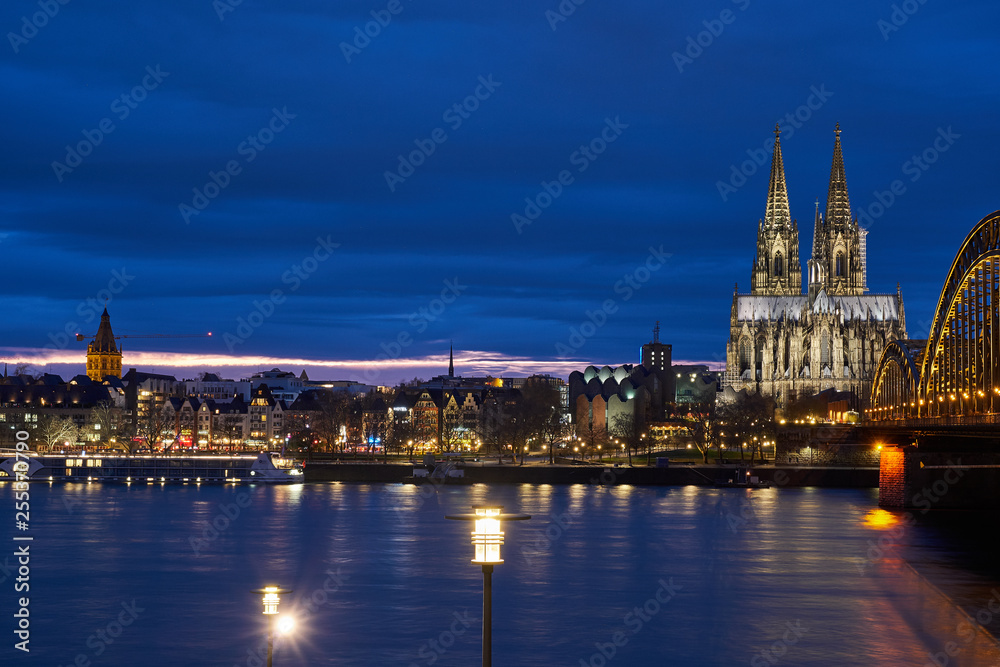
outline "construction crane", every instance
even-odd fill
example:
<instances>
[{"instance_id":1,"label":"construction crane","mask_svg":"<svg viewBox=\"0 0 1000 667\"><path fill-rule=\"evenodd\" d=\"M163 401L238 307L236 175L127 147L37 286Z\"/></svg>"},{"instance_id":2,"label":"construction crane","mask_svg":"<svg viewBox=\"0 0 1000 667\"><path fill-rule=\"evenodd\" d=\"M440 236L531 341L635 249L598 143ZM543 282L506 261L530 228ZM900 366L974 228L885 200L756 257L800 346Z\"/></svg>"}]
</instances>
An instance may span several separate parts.
<instances>
[{"instance_id":1,"label":"construction crane","mask_svg":"<svg viewBox=\"0 0 1000 667\"><path fill-rule=\"evenodd\" d=\"M129 335L114 335L113 339L132 338L150 338L154 339L177 338L200 337L211 337L213 333L209 332L206 334L151 334ZM96 334L88 335L76 333L76 341L83 341L89 338L92 339L96 337Z\"/></svg>"}]
</instances>

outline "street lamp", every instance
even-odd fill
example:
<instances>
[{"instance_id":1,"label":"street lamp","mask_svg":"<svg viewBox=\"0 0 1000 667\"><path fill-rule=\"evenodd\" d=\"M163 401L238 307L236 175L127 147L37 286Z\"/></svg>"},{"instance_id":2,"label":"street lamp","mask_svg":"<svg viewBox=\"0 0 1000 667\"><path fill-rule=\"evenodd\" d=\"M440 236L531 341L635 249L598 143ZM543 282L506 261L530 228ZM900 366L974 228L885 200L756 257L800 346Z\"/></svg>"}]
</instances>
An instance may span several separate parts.
<instances>
[{"instance_id":1,"label":"street lamp","mask_svg":"<svg viewBox=\"0 0 1000 667\"><path fill-rule=\"evenodd\" d=\"M290 589L284 589L278 586L268 586L263 588L250 590L251 592L262 596L263 610L263 614L268 617L267 667L272 667L273 639L275 619L278 613L278 607L280 600L280 595L294 592ZM284 616L281 620L280 630L284 632L288 631L290 628L291 619Z\"/></svg>"},{"instance_id":2,"label":"street lamp","mask_svg":"<svg viewBox=\"0 0 1000 667\"><path fill-rule=\"evenodd\" d=\"M475 556L471 562L482 566L483 576L483 617L482 640L482 667L492 667L492 574L494 565L502 563L501 550L504 534L501 530L501 521L526 520L532 518L525 514L502 514L502 506L476 505L472 514L447 515L445 519L471 521L475 522L472 534Z\"/></svg>"}]
</instances>

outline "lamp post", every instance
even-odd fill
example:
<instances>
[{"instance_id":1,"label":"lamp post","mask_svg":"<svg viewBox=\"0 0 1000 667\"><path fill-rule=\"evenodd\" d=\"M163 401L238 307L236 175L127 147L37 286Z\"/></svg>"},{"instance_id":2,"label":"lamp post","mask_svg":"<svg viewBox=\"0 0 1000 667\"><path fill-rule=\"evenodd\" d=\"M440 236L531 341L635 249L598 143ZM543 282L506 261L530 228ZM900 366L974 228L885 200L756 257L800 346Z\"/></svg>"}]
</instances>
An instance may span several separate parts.
<instances>
[{"instance_id":1,"label":"lamp post","mask_svg":"<svg viewBox=\"0 0 1000 667\"><path fill-rule=\"evenodd\" d=\"M275 617L278 613L278 607L280 600L280 595L294 592L290 589L284 589L278 586L268 586L263 588L250 590L251 592L262 596L263 610L263 614L268 616L267 662L266 663L267 667L272 667L274 623Z\"/></svg>"},{"instance_id":2,"label":"lamp post","mask_svg":"<svg viewBox=\"0 0 1000 667\"><path fill-rule=\"evenodd\" d=\"M502 563L501 550L504 534L501 530L501 521L526 520L532 518L525 514L502 514L502 506L482 506L476 505L473 514L447 515L445 519L471 521L475 522L472 534L472 542L475 548L474 559L470 562L482 565L483 580L482 667L491 667L492 661L492 574L494 565Z\"/></svg>"}]
</instances>

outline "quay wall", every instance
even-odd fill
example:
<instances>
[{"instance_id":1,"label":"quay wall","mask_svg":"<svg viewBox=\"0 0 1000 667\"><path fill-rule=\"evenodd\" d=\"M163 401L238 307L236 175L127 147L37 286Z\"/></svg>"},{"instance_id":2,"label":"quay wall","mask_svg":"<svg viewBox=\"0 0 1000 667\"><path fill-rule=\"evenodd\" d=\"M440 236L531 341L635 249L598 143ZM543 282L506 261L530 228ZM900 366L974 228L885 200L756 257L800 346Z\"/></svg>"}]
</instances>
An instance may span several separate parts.
<instances>
[{"instance_id":1,"label":"quay wall","mask_svg":"<svg viewBox=\"0 0 1000 667\"><path fill-rule=\"evenodd\" d=\"M664 468L646 467L618 467L591 465L567 465L537 466L497 465L479 466L471 465L464 468L464 483L513 484L613 484L680 486L691 485L712 486L716 480L727 481L735 478L736 466L702 466L676 465ZM780 466L764 466L751 469L753 475L776 486L799 487L811 486L849 488L874 488L878 486L879 472L877 468L835 468ZM305 482L341 482L382 483L403 482L412 475L414 465L311 462L305 465Z\"/></svg>"}]
</instances>

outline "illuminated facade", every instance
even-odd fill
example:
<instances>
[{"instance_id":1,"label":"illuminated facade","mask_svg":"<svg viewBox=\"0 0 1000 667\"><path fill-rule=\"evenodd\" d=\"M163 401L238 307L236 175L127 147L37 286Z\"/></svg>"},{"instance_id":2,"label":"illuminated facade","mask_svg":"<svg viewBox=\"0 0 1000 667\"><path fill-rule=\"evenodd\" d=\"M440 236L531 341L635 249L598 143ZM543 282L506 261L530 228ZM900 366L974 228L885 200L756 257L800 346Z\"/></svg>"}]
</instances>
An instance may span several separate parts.
<instances>
[{"instance_id":1,"label":"illuminated facade","mask_svg":"<svg viewBox=\"0 0 1000 667\"><path fill-rule=\"evenodd\" d=\"M90 379L97 382L102 382L106 376L121 378L122 374L122 354L116 343L111 327L109 315L106 308L103 312L97 334L92 342L88 345L87 358L87 374Z\"/></svg>"},{"instance_id":2,"label":"illuminated facade","mask_svg":"<svg viewBox=\"0 0 1000 667\"><path fill-rule=\"evenodd\" d=\"M890 341L907 339L903 301L898 286L896 294L867 294L866 233L851 214L838 124L825 215L816 206L812 255L807 264L808 275L807 292L803 294L797 222L791 218L780 143L780 131L776 129L765 218L758 223L758 239L749 294L734 293L724 386L736 391L760 392L773 397L780 408L796 398L813 395L827 389L852 392L859 397L868 397L881 352Z\"/></svg>"}]
</instances>

